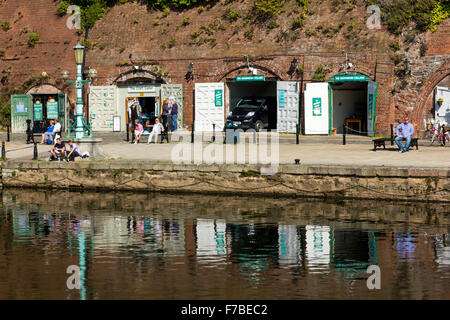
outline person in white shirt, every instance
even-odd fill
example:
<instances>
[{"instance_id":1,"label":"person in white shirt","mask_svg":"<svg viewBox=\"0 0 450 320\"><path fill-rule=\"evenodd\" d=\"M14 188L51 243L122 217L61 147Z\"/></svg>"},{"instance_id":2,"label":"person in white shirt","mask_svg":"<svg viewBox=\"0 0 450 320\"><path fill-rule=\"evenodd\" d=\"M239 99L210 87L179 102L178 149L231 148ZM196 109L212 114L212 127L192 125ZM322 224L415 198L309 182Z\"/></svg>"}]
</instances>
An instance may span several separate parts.
<instances>
[{"instance_id":1,"label":"person in white shirt","mask_svg":"<svg viewBox=\"0 0 450 320\"><path fill-rule=\"evenodd\" d=\"M163 132L164 132L164 126L159 122L159 118L156 118L155 121L152 131L149 136L148 143L148 144L152 142L153 141L153 137L155 137L155 142L156 144L159 135Z\"/></svg>"},{"instance_id":2,"label":"person in white shirt","mask_svg":"<svg viewBox=\"0 0 450 320\"><path fill-rule=\"evenodd\" d=\"M54 119L55 123L53 131L53 133L55 137L55 140L57 137L61 137L61 125L58 121L58 119Z\"/></svg>"}]
</instances>

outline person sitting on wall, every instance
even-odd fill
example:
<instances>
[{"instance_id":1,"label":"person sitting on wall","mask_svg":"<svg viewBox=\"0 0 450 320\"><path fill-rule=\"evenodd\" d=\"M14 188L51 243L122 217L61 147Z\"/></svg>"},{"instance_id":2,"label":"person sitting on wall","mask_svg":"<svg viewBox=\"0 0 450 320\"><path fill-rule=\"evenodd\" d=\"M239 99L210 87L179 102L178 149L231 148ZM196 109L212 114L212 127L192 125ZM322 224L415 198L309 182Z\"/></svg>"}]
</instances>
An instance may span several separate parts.
<instances>
[{"instance_id":1,"label":"person sitting on wall","mask_svg":"<svg viewBox=\"0 0 450 320\"><path fill-rule=\"evenodd\" d=\"M135 120L135 130L134 132L135 136L135 140L134 144L137 144L139 141L141 137L144 130L143 126L139 122L139 120Z\"/></svg>"},{"instance_id":2,"label":"person sitting on wall","mask_svg":"<svg viewBox=\"0 0 450 320\"><path fill-rule=\"evenodd\" d=\"M54 138L54 132L53 134L54 129L54 125L53 120L50 120L50 125L46 132L44 132L44 134L42 136L41 144L45 144L44 141L45 141L49 144L51 144L53 142ZM47 142L51 141L50 142L50 143Z\"/></svg>"},{"instance_id":3,"label":"person sitting on wall","mask_svg":"<svg viewBox=\"0 0 450 320\"><path fill-rule=\"evenodd\" d=\"M60 161L63 161L65 158L66 152L65 154L66 148L64 142L61 141L61 138L57 137L56 142L52 150L50 151L51 153L50 161L54 161L60 159Z\"/></svg>"},{"instance_id":4,"label":"person sitting on wall","mask_svg":"<svg viewBox=\"0 0 450 320\"><path fill-rule=\"evenodd\" d=\"M155 137L155 143L157 143L158 136L163 132L164 132L164 126L159 122L159 118L156 118L155 121L155 125L154 123L153 129L149 136L148 143L149 144L153 141L153 137Z\"/></svg>"},{"instance_id":5,"label":"person sitting on wall","mask_svg":"<svg viewBox=\"0 0 450 320\"><path fill-rule=\"evenodd\" d=\"M80 150L78 145L72 142L74 141L70 140L68 143L70 147L70 151L66 151L67 155L67 156L66 160L69 161L74 162L76 157L81 157L81 155Z\"/></svg>"},{"instance_id":6,"label":"person sitting on wall","mask_svg":"<svg viewBox=\"0 0 450 320\"><path fill-rule=\"evenodd\" d=\"M403 153L408 151L412 138L414 132L414 128L412 124L409 122L409 118L405 116L404 121L404 122L397 126L396 131L396 136L395 141L397 144L399 148L399 152ZM403 146L402 141L406 141L404 148Z\"/></svg>"},{"instance_id":7,"label":"person sitting on wall","mask_svg":"<svg viewBox=\"0 0 450 320\"><path fill-rule=\"evenodd\" d=\"M58 121L58 119L54 119L54 123L55 123L53 131L54 135L55 138L60 137L61 131L61 125Z\"/></svg>"}]
</instances>

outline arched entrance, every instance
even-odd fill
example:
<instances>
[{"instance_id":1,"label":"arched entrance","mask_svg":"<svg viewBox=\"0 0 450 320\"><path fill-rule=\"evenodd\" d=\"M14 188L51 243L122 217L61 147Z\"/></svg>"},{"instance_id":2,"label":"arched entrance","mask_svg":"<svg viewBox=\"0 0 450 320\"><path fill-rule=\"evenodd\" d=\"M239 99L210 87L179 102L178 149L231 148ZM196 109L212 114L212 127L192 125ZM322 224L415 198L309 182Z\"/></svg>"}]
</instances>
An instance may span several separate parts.
<instances>
[{"instance_id":1,"label":"arched entrance","mask_svg":"<svg viewBox=\"0 0 450 320\"><path fill-rule=\"evenodd\" d=\"M357 72L346 72L337 74L328 80L329 86L330 108L330 128L337 133L343 133L344 127L345 126L347 134L366 135L373 135L375 118L377 90L377 83L367 75Z\"/></svg>"},{"instance_id":2,"label":"arched entrance","mask_svg":"<svg viewBox=\"0 0 450 320\"><path fill-rule=\"evenodd\" d=\"M421 91L418 97L415 108L410 117L413 122L419 124L419 129L420 127L422 132L424 129L424 123L423 119L427 118L426 114L433 108L434 101L431 97L436 87L443 79L450 75L450 59L448 59L426 82Z\"/></svg>"},{"instance_id":3,"label":"arched entrance","mask_svg":"<svg viewBox=\"0 0 450 320\"><path fill-rule=\"evenodd\" d=\"M67 124L66 107L67 96L56 86L50 83L43 83L31 87L25 94L13 95L11 97L11 128L13 133L22 133L27 131L27 120L31 120L31 128L36 132L43 132L48 128L50 120L57 119L61 125L61 131L65 130Z\"/></svg>"},{"instance_id":4,"label":"arched entrance","mask_svg":"<svg viewBox=\"0 0 450 320\"><path fill-rule=\"evenodd\" d=\"M280 76L269 68L262 65L240 63L227 70L216 78L217 82L209 83L195 83L195 131L212 131L215 124L216 130L229 129L253 129L260 130L264 129L295 133L298 122L299 112L299 83L295 81L282 81Z\"/></svg>"},{"instance_id":5,"label":"arched entrance","mask_svg":"<svg viewBox=\"0 0 450 320\"><path fill-rule=\"evenodd\" d=\"M174 96L175 101L178 105L178 127L182 127L183 123L183 89L181 84L166 84L164 80L159 75L144 69L134 68L117 76L113 81L111 86L91 86L89 98L89 111L94 131L126 131L130 124L130 115L128 111L131 104L137 104L139 112L138 117L143 126L149 128L154 124L156 117L160 116L162 101Z\"/></svg>"}]
</instances>

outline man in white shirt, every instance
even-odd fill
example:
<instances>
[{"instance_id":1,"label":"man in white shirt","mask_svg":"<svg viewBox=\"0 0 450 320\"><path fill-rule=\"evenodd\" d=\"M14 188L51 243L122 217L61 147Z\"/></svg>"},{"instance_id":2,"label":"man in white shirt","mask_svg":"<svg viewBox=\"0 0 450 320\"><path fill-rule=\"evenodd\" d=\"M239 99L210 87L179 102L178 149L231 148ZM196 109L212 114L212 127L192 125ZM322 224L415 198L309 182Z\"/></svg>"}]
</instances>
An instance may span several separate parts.
<instances>
[{"instance_id":1,"label":"man in white shirt","mask_svg":"<svg viewBox=\"0 0 450 320\"><path fill-rule=\"evenodd\" d=\"M155 121L152 131L149 136L148 143L148 144L152 142L153 141L153 137L155 137L155 142L156 144L159 135L163 132L164 132L164 126L159 122L159 118L156 118Z\"/></svg>"},{"instance_id":2,"label":"man in white shirt","mask_svg":"<svg viewBox=\"0 0 450 320\"><path fill-rule=\"evenodd\" d=\"M55 135L55 140L57 137L61 137L60 132L61 134L61 125L58 121L58 119L54 119L55 123L53 131L54 137Z\"/></svg>"}]
</instances>

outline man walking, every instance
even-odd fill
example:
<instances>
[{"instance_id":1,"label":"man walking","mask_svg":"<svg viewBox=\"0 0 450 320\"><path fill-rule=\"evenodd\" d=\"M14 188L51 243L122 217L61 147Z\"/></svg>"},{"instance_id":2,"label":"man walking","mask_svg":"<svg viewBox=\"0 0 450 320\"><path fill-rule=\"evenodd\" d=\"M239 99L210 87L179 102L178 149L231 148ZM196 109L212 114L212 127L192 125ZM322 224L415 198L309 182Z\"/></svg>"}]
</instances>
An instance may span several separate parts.
<instances>
[{"instance_id":1,"label":"man walking","mask_svg":"<svg viewBox=\"0 0 450 320\"><path fill-rule=\"evenodd\" d=\"M178 110L178 106L176 102L174 97L170 97L169 99L171 106L171 113L173 125L173 131L177 131L177 122Z\"/></svg>"},{"instance_id":2,"label":"man walking","mask_svg":"<svg viewBox=\"0 0 450 320\"><path fill-rule=\"evenodd\" d=\"M403 153L408 151L412 138L414 131L414 126L409 122L409 118L405 116L404 121L404 122L397 126L396 131L396 136L395 141L397 144L399 148L399 152ZM402 141L406 141L404 148L402 142Z\"/></svg>"}]
</instances>

